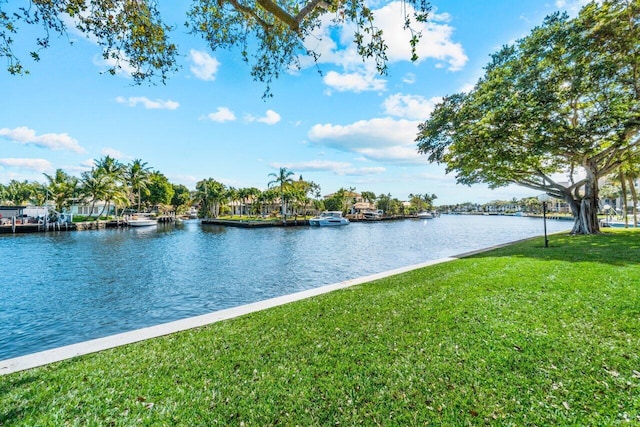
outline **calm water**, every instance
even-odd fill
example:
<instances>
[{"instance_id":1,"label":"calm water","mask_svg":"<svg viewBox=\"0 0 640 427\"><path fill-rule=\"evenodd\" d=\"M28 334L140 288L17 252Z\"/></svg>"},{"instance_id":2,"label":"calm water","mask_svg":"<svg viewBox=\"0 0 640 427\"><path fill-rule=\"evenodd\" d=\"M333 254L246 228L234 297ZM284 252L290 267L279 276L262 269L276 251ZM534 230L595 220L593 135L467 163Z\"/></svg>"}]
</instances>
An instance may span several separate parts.
<instances>
[{"instance_id":1,"label":"calm water","mask_svg":"<svg viewBox=\"0 0 640 427\"><path fill-rule=\"evenodd\" d=\"M196 220L173 226L118 230L106 230L0 236L0 360L227 308L362 276L542 234L543 220L517 217L445 216L431 220L411 220L371 223L353 223L347 227L327 228L292 227L286 228L244 229L200 225ZM568 230L573 223L566 221L548 221L548 232Z\"/></svg>"}]
</instances>

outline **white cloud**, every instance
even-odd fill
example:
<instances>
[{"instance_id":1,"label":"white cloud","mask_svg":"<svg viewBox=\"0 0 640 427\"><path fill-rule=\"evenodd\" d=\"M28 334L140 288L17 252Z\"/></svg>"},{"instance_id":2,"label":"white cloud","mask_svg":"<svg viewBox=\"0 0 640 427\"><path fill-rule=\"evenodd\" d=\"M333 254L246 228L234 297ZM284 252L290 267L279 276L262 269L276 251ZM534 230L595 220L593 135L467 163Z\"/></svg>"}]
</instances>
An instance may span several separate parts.
<instances>
[{"instance_id":1,"label":"white cloud","mask_svg":"<svg viewBox=\"0 0 640 427\"><path fill-rule=\"evenodd\" d=\"M421 120L426 120L430 115L437 103L441 101L441 97L434 97L428 100L421 96L415 95L404 95L397 93L386 98L383 104L386 114L410 119Z\"/></svg>"},{"instance_id":2,"label":"white cloud","mask_svg":"<svg viewBox=\"0 0 640 427\"><path fill-rule=\"evenodd\" d=\"M364 73L360 72L344 73L339 73L334 71L330 71L324 76L323 80L326 85L338 91L352 91L357 93L365 91L375 91L384 90L386 86L386 80L377 78L375 73Z\"/></svg>"},{"instance_id":3,"label":"white cloud","mask_svg":"<svg viewBox=\"0 0 640 427\"><path fill-rule=\"evenodd\" d=\"M228 121L232 121L236 120L236 116L229 108L225 107L218 107L215 113L208 113L207 117L212 121L222 123Z\"/></svg>"},{"instance_id":4,"label":"white cloud","mask_svg":"<svg viewBox=\"0 0 640 427\"><path fill-rule=\"evenodd\" d=\"M177 102L169 100L157 100L153 101L145 97L131 97L127 98L120 96L116 98L117 103L126 104L131 107L135 107L136 105L141 104L147 109L161 109L174 110L178 108L180 104Z\"/></svg>"},{"instance_id":5,"label":"white cloud","mask_svg":"<svg viewBox=\"0 0 640 427\"><path fill-rule=\"evenodd\" d=\"M281 121L281 116L276 112L272 110L266 110L265 116L256 118L250 114L245 114L244 119L247 122L255 122L264 123L268 125L272 125L277 123Z\"/></svg>"},{"instance_id":6,"label":"white cloud","mask_svg":"<svg viewBox=\"0 0 640 427\"><path fill-rule=\"evenodd\" d=\"M264 117L260 118L257 119L258 122L263 123L270 125L276 124L277 123L281 120L281 116L279 114L272 110L267 110L266 114Z\"/></svg>"},{"instance_id":7,"label":"white cloud","mask_svg":"<svg viewBox=\"0 0 640 427\"><path fill-rule=\"evenodd\" d=\"M27 127L18 127L13 129L3 128L0 129L0 136L18 143L26 145L34 145L38 147L45 148L52 150L67 150L80 153L84 153L86 150L78 144L77 140L71 137L66 133L56 134L52 133L37 135L35 131Z\"/></svg>"},{"instance_id":8,"label":"white cloud","mask_svg":"<svg viewBox=\"0 0 640 427\"><path fill-rule=\"evenodd\" d=\"M368 70L376 70L372 60L365 61L364 65L353 44L354 25L350 24L336 26L331 20L331 16L324 16L321 24L304 42L305 46L319 54L318 63L333 64L343 68L343 73L334 73L331 78L325 78L325 82L343 90L379 90L369 88L375 85L383 85L384 80L374 81L369 77ZM468 59L461 44L453 40L454 28L449 25L450 15L432 13L426 23L411 22L413 30L420 32L422 36L416 50L420 62L429 59L436 59L436 67L445 67L451 71L458 71L467 63ZM404 15L413 15L413 6L400 1L394 1L374 11L375 25L384 32L384 39L388 47L387 51L388 63L411 60L410 31L404 29ZM301 57L301 66L305 68L313 65L313 59ZM413 82L415 77L407 76L407 82ZM357 85L355 75L359 75L361 80ZM369 82L369 87L363 84Z\"/></svg>"},{"instance_id":9,"label":"white cloud","mask_svg":"<svg viewBox=\"0 0 640 427\"><path fill-rule=\"evenodd\" d=\"M49 172L53 170L52 164L48 161L44 159L22 158L0 158L0 166L31 170L41 173Z\"/></svg>"},{"instance_id":10,"label":"white cloud","mask_svg":"<svg viewBox=\"0 0 640 427\"><path fill-rule=\"evenodd\" d=\"M323 142L323 145L328 145L345 146L359 148L374 146L381 147L399 145L403 145L408 142L412 143L416 136L417 132L418 121L400 120L389 118L375 118L370 120L362 120L346 126L327 124L317 124L313 126L308 135L309 139L314 142Z\"/></svg>"},{"instance_id":11,"label":"white cloud","mask_svg":"<svg viewBox=\"0 0 640 427\"><path fill-rule=\"evenodd\" d=\"M121 151L108 147L106 147L101 150L101 154L105 156L109 156L115 159L120 160L128 158L128 156L125 156ZM92 161L92 167L95 163L95 161Z\"/></svg>"},{"instance_id":12,"label":"white cloud","mask_svg":"<svg viewBox=\"0 0 640 427\"><path fill-rule=\"evenodd\" d=\"M217 59L211 56L206 52L192 49L190 52L190 59L193 64L190 68L191 72L199 79L207 81L211 81L215 80L220 63Z\"/></svg>"},{"instance_id":13,"label":"white cloud","mask_svg":"<svg viewBox=\"0 0 640 427\"><path fill-rule=\"evenodd\" d=\"M330 172L342 176L348 175L353 176L360 176L381 174L387 170L383 167L356 167L348 162L340 162L316 160L311 161L294 163L279 164L281 163L273 163L269 166L276 168L286 167L285 168L299 172Z\"/></svg>"},{"instance_id":14,"label":"white cloud","mask_svg":"<svg viewBox=\"0 0 640 427\"><path fill-rule=\"evenodd\" d=\"M450 19L448 14L442 14L432 13L427 23L419 23L412 20L411 26L417 31L421 32L422 36L416 48L416 52L419 58L418 62L428 59L435 59L446 66L451 71L457 71L463 68L468 59L461 44L453 41L454 28L447 24ZM413 13L413 6L396 1L388 4L375 11L376 22L382 29L385 35L385 40L389 46L388 53L389 61L393 62L410 59L411 55L410 41L411 33L402 29L404 22L399 17L403 16L403 8L406 8L406 13L410 15Z\"/></svg>"},{"instance_id":15,"label":"white cloud","mask_svg":"<svg viewBox=\"0 0 640 427\"><path fill-rule=\"evenodd\" d=\"M403 77L402 81L407 84L414 84L416 81L416 75L413 73L408 73Z\"/></svg>"},{"instance_id":16,"label":"white cloud","mask_svg":"<svg viewBox=\"0 0 640 427\"><path fill-rule=\"evenodd\" d=\"M414 141L417 134L417 127L420 122L403 119L399 120L391 118L376 118L369 120L363 120L345 126L328 124L315 124L308 133L309 140L315 144L333 148L341 151L359 154L369 160L393 163L418 163L422 164L426 162L426 157L418 155L416 145Z\"/></svg>"}]
</instances>

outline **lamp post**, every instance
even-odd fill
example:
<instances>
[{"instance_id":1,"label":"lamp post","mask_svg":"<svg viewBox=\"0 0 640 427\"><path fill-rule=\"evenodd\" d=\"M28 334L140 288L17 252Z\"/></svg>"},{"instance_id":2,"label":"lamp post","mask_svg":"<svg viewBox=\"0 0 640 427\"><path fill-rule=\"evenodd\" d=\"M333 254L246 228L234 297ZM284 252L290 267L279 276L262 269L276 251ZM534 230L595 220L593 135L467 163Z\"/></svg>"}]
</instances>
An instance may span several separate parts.
<instances>
[{"instance_id":1,"label":"lamp post","mask_svg":"<svg viewBox=\"0 0 640 427\"><path fill-rule=\"evenodd\" d=\"M607 227L609 226L609 222L610 216L611 207L609 204L605 204L603 207L603 209L605 213L605 223Z\"/></svg>"},{"instance_id":2,"label":"lamp post","mask_svg":"<svg viewBox=\"0 0 640 427\"><path fill-rule=\"evenodd\" d=\"M538 195L538 200L542 203L543 209L544 232L545 248L548 248L547 228L546 221L547 202L552 198L547 194L546 193L539 196Z\"/></svg>"}]
</instances>

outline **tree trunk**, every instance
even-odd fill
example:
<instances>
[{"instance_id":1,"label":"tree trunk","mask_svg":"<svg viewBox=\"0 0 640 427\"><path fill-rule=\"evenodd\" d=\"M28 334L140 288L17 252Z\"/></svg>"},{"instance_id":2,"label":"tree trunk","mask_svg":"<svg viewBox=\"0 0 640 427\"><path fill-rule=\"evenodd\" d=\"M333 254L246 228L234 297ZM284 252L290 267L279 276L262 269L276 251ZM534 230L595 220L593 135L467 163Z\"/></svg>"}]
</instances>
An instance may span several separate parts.
<instances>
[{"instance_id":1,"label":"tree trunk","mask_svg":"<svg viewBox=\"0 0 640 427\"><path fill-rule=\"evenodd\" d=\"M638 227L637 210L638 198L636 190L634 181L632 178L628 178L629 186L632 198L632 202L633 204L632 206L633 224L636 229Z\"/></svg>"},{"instance_id":2,"label":"tree trunk","mask_svg":"<svg viewBox=\"0 0 640 427\"><path fill-rule=\"evenodd\" d=\"M628 210L627 193L626 184L626 178L622 170L621 169L619 173L620 175L620 179L622 194L623 217L625 228L628 228L628 218L627 214Z\"/></svg>"},{"instance_id":3,"label":"tree trunk","mask_svg":"<svg viewBox=\"0 0 640 427\"><path fill-rule=\"evenodd\" d=\"M110 202L107 202L106 205L104 205L101 211L96 220L100 220L98 219L104 214L105 210L107 210L110 206ZM107 213L108 215L108 210Z\"/></svg>"},{"instance_id":4,"label":"tree trunk","mask_svg":"<svg viewBox=\"0 0 640 427\"><path fill-rule=\"evenodd\" d=\"M598 191L596 175L587 169L587 181L584 188L584 197L580 200L574 200L570 193L564 195L566 201L568 196L571 200L570 204L575 221L571 234L596 234L600 233L599 223L597 215L598 211Z\"/></svg>"}]
</instances>

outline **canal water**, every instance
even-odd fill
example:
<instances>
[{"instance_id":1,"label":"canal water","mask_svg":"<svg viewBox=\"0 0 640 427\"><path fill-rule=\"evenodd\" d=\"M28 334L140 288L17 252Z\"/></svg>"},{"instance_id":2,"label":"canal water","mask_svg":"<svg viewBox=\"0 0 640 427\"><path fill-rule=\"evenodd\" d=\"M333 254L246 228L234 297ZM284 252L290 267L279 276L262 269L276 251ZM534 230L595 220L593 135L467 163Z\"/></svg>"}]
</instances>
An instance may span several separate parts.
<instances>
[{"instance_id":1,"label":"canal water","mask_svg":"<svg viewBox=\"0 0 640 427\"><path fill-rule=\"evenodd\" d=\"M435 219L353 223L344 227L301 227L249 229L202 225L197 221L148 228L116 229L0 236L0 360L202 314L376 273L542 234L543 220L523 217L445 215ZM571 221L546 221L549 233L571 229Z\"/></svg>"}]
</instances>

